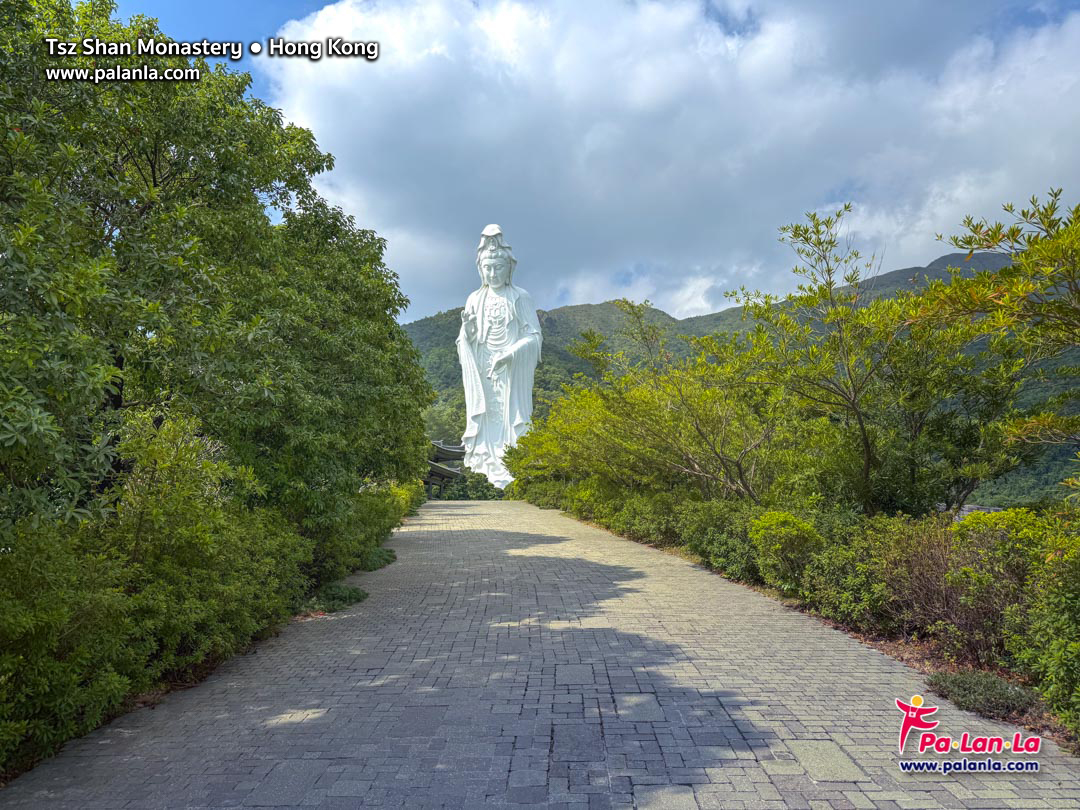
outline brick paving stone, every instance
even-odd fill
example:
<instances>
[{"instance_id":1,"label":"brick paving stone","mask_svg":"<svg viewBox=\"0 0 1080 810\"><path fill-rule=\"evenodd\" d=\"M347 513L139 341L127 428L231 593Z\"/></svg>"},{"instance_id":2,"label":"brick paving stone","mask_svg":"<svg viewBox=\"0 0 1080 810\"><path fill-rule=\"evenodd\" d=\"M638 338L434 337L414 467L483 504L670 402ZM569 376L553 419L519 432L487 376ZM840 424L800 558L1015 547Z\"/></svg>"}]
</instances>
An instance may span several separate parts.
<instances>
[{"instance_id":1,"label":"brick paving stone","mask_svg":"<svg viewBox=\"0 0 1080 810\"><path fill-rule=\"evenodd\" d=\"M844 634L690 563L560 515L517 502L432 502L407 521L390 542L398 562L348 579L371 594L366 601L333 615L290 624L280 634L222 665L205 681L67 744L62 752L0 790L0 808L116 809L252 807L562 807L580 810L639 807L708 808L1080 808L1080 761L1044 742L1039 773L902 774L895 763L900 716L893 701L926 691L921 675ZM1012 735L1015 728L968 714L933 696L941 731Z\"/></svg>"},{"instance_id":2,"label":"brick paving stone","mask_svg":"<svg viewBox=\"0 0 1080 810\"><path fill-rule=\"evenodd\" d=\"M649 786L636 789L634 793L634 806L643 810L697 810L698 804L691 788L681 785L665 785L661 786Z\"/></svg>"},{"instance_id":3,"label":"brick paving stone","mask_svg":"<svg viewBox=\"0 0 1080 810\"><path fill-rule=\"evenodd\" d=\"M665 719L663 711L654 695L644 694L618 694L614 696L619 718L630 722L661 721Z\"/></svg>"},{"instance_id":4,"label":"brick paving stone","mask_svg":"<svg viewBox=\"0 0 1080 810\"><path fill-rule=\"evenodd\" d=\"M864 774L838 744L830 740L791 740L789 745L797 761L804 766L811 779L815 781L838 782L858 781L864 779Z\"/></svg>"}]
</instances>

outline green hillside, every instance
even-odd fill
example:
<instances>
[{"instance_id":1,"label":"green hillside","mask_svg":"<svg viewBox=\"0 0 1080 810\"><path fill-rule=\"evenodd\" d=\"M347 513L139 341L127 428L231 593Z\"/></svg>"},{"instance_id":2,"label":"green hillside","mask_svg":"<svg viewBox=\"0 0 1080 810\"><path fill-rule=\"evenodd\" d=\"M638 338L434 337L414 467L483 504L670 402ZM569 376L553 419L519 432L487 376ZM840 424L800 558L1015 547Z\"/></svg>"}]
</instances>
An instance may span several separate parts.
<instances>
[{"instance_id":1,"label":"green hillside","mask_svg":"<svg viewBox=\"0 0 1080 810\"><path fill-rule=\"evenodd\" d=\"M538 313L544 340L541 364L537 368L535 391L535 415L540 419L548 412L547 402L560 396L564 385L579 375L591 376L591 368L568 350L588 330L604 335L613 349L624 348L618 334L624 327L624 315L613 302L565 306ZM460 326L461 306L407 324L403 327L420 352L426 375L439 396L425 416L430 438L459 442L464 423L464 399L455 343ZM1072 462L1069 448L1057 448L1046 453L1044 457L978 490L975 500L986 505L1010 505L1027 502L1057 493L1057 484L1067 473ZM952 267L967 275L1008 265L1006 256L990 253L976 254L967 261L965 253L950 253L923 267L910 267L879 274L868 283L876 296L886 297L917 289L934 280L948 279ZM672 336L701 336L718 332L735 332L747 329L750 323L743 319L742 307L732 307L713 313L679 320L658 309L649 309L649 320L666 328ZM1024 397L1029 405L1046 397L1056 382L1034 384ZM1054 364L1080 365L1080 356L1069 354Z\"/></svg>"}]
</instances>

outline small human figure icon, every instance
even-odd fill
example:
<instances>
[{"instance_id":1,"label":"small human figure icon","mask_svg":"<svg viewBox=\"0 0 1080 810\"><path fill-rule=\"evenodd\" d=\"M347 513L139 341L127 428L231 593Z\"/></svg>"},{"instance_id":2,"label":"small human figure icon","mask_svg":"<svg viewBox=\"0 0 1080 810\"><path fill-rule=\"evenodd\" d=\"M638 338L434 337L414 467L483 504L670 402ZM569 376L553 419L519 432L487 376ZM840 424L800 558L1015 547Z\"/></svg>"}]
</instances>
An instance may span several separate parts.
<instances>
[{"instance_id":1,"label":"small human figure icon","mask_svg":"<svg viewBox=\"0 0 1080 810\"><path fill-rule=\"evenodd\" d=\"M895 704L904 713L904 717L899 735L899 754L903 754L907 736L911 729L930 730L936 728L940 721L925 719L930 715L938 711L938 706L923 706L924 700L921 695L913 695L910 704L896 698Z\"/></svg>"}]
</instances>

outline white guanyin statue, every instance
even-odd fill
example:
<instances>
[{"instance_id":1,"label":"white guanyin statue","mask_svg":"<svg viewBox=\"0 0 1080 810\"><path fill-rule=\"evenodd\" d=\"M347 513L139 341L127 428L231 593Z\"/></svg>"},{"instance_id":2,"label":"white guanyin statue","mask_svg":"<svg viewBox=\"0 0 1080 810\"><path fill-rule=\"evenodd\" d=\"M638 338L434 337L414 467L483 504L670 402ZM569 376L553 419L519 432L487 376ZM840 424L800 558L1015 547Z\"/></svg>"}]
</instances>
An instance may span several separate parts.
<instances>
[{"instance_id":1,"label":"white guanyin statue","mask_svg":"<svg viewBox=\"0 0 1080 810\"><path fill-rule=\"evenodd\" d=\"M471 470L484 473L495 486L504 488L513 480L501 459L505 448L514 445L530 426L535 368L540 359L542 338L536 310L530 295L512 283L516 262L499 226L492 224L483 229L476 260L482 287L470 294L461 315L462 323L456 344L463 375L467 420L462 442L465 448L464 464Z\"/></svg>"}]
</instances>

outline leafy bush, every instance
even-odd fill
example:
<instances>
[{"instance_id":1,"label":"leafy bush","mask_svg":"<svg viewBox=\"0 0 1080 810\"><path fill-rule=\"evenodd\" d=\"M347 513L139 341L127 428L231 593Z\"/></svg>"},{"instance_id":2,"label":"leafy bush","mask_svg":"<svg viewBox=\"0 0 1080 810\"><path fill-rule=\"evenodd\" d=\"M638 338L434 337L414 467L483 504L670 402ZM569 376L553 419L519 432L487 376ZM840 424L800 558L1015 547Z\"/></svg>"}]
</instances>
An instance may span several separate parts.
<instances>
[{"instance_id":1,"label":"leafy bush","mask_svg":"<svg viewBox=\"0 0 1080 810\"><path fill-rule=\"evenodd\" d=\"M619 511L625 493L610 483L595 476L591 476L566 488L563 495L564 508L576 517L587 520L595 520L605 526L609 525L612 517Z\"/></svg>"},{"instance_id":2,"label":"leafy bush","mask_svg":"<svg viewBox=\"0 0 1080 810\"><path fill-rule=\"evenodd\" d=\"M736 501L712 501L696 502L692 501L682 504L677 513L680 535L689 548L702 557L711 566L733 579L752 583L761 581L756 548L749 537L749 525L762 511L752 504Z\"/></svg>"},{"instance_id":3,"label":"leafy bush","mask_svg":"<svg viewBox=\"0 0 1080 810\"><path fill-rule=\"evenodd\" d=\"M827 536L822 548L812 559L803 573L801 592L803 600L822 615L860 630L871 632L888 632L894 629L887 612L888 590L880 578L876 557L876 543L872 533L862 530L851 533Z\"/></svg>"},{"instance_id":4,"label":"leafy bush","mask_svg":"<svg viewBox=\"0 0 1080 810\"><path fill-rule=\"evenodd\" d=\"M845 543L854 542L865 535L867 519L861 511L843 503L824 505L820 499L809 499L804 509L798 509L786 504L786 510L809 518L822 537L834 543Z\"/></svg>"},{"instance_id":5,"label":"leafy bush","mask_svg":"<svg viewBox=\"0 0 1080 810\"><path fill-rule=\"evenodd\" d=\"M131 595L130 616L135 628L130 643L139 650L140 660L130 675L134 689L144 688L205 661L218 659L235 652L266 627L286 618L308 585L300 570L310 559L311 547L272 511L244 509L231 495L250 486L249 474L220 460L220 448L199 434L196 421L185 417L155 418L151 413L130 413L119 452L134 463L122 486L112 519L90 528L90 544L125 560L127 590Z\"/></svg>"},{"instance_id":6,"label":"leafy bush","mask_svg":"<svg viewBox=\"0 0 1080 810\"><path fill-rule=\"evenodd\" d=\"M1034 560L1024 603L1015 607L1010 613L1007 643L1022 669L1034 677L1050 705L1074 731L1080 732L1080 532L1074 512L1045 520L1046 531Z\"/></svg>"},{"instance_id":7,"label":"leafy bush","mask_svg":"<svg viewBox=\"0 0 1080 810\"><path fill-rule=\"evenodd\" d=\"M982 671L968 671L957 673L934 673L926 681L933 692L950 700L961 709L996 719L1006 719L1024 713L1037 703L1039 697L1033 690L1011 682L990 672Z\"/></svg>"},{"instance_id":8,"label":"leafy bush","mask_svg":"<svg viewBox=\"0 0 1080 810\"><path fill-rule=\"evenodd\" d=\"M75 529L47 523L34 528L21 523L9 536L11 545L0 551L0 690L0 771L25 765L51 752L66 740L90 731L120 705L131 684L127 674L138 661L127 645L131 606L123 591L124 576L119 557L111 554L83 553Z\"/></svg>"},{"instance_id":9,"label":"leafy bush","mask_svg":"<svg viewBox=\"0 0 1080 810\"><path fill-rule=\"evenodd\" d=\"M521 487L523 496L526 501L542 509L562 509L565 486L562 482L551 480L539 480L530 482L527 486Z\"/></svg>"},{"instance_id":10,"label":"leafy bush","mask_svg":"<svg viewBox=\"0 0 1080 810\"><path fill-rule=\"evenodd\" d=\"M626 496L618 510L604 520L604 524L616 532L632 539L671 545L679 541L678 528L675 513L676 499L671 493L635 493Z\"/></svg>"},{"instance_id":11,"label":"leafy bush","mask_svg":"<svg viewBox=\"0 0 1080 810\"><path fill-rule=\"evenodd\" d=\"M905 517L867 520L864 531L842 538L831 537L804 572L802 595L805 601L824 615L863 630L928 634L938 639L953 658L986 666L1012 664L1030 675L1051 706L1073 729L1080 729L1080 538L1074 514L1038 515L1022 508L993 513L974 513L955 525L947 514L915 521ZM956 689L975 694L970 709L982 711L976 704L1005 706L1003 699L991 698L991 680L979 680L970 674L958 679ZM1018 690L1007 682L997 690ZM996 716L1022 708L1002 708Z\"/></svg>"},{"instance_id":12,"label":"leafy bush","mask_svg":"<svg viewBox=\"0 0 1080 810\"><path fill-rule=\"evenodd\" d=\"M145 412L130 411L118 450L132 464L118 488L112 517L107 522L87 521L76 527L47 524L18 528L10 551L0 554L0 648L0 763L18 768L48 753L64 741L94 727L120 706L126 695L183 675L189 668L227 656L289 616L308 586L300 568L310 560L311 548L278 513L266 508L247 509L236 496L248 485L246 474L218 459L219 448L198 433L195 419L179 417L162 419Z\"/></svg>"},{"instance_id":13,"label":"leafy bush","mask_svg":"<svg viewBox=\"0 0 1080 810\"><path fill-rule=\"evenodd\" d=\"M391 485L390 491L398 502L398 510L402 516L415 514L421 505L427 500L424 485L421 480L417 479L410 482Z\"/></svg>"},{"instance_id":14,"label":"leafy bush","mask_svg":"<svg viewBox=\"0 0 1080 810\"><path fill-rule=\"evenodd\" d=\"M798 592L804 570L824 542L812 524L787 512L771 511L762 515L751 524L749 535L757 550L759 566L763 580L790 595Z\"/></svg>"},{"instance_id":15,"label":"leafy bush","mask_svg":"<svg viewBox=\"0 0 1080 810\"><path fill-rule=\"evenodd\" d=\"M390 564L396 560L396 553L391 549L381 546L373 548L366 548L361 554L359 564L359 570L368 572L377 570Z\"/></svg>"},{"instance_id":16,"label":"leafy bush","mask_svg":"<svg viewBox=\"0 0 1080 810\"><path fill-rule=\"evenodd\" d=\"M1022 601L1033 561L1047 534L1048 526L1044 519L1025 509L1012 509L996 513L972 513L953 527L953 560L946 577L947 584L958 589L957 607L961 616L970 619L964 623L948 617L942 619L953 635L964 636L959 645L978 663L1002 663L1005 622L1007 612Z\"/></svg>"},{"instance_id":17,"label":"leafy bush","mask_svg":"<svg viewBox=\"0 0 1080 810\"><path fill-rule=\"evenodd\" d=\"M0 768L22 767L96 725L121 706L125 696L186 675L193 668L229 656L292 615L311 586L312 546L274 509L243 506L253 487L249 472L221 460L221 447L202 435L196 419L129 410L118 452L131 466L117 486L112 516L106 521L87 521L77 527L19 524L11 546L0 552L0 757ZM378 545L412 501L413 488L369 488L355 499L356 533L338 546L322 546L342 553L334 565L373 569L394 560L393 552ZM330 611L364 598L361 590L338 584L318 588L308 608Z\"/></svg>"},{"instance_id":18,"label":"leafy bush","mask_svg":"<svg viewBox=\"0 0 1080 810\"><path fill-rule=\"evenodd\" d=\"M504 498L504 491L493 485L484 473L465 469L463 476L453 481L443 489L436 497L440 500L497 500Z\"/></svg>"},{"instance_id":19,"label":"leafy bush","mask_svg":"<svg viewBox=\"0 0 1080 810\"><path fill-rule=\"evenodd\" d=\"M343 609L366 599L368 594L360 588L342 583L329 583L320 587L310 599L304 605L300 612L323 613L332 613Z\"/></svg>"},{"instance_id":20,"label":"leafy bush","mask_svg":"<svg viewBox=\"0 0 1080 810\"><path fill-rule=\"evenodd\" d=\"M947 653L960 660L986 665L1003 664L1005 616L1010 607L1021 602L1033 551L1044 529L1041 519L1024 509L993 513L974 513L956 525L948 514L915 521L907 518L877 519L871 526L880 539L876 546L879 575L888 590L888 610L898 627L907 632L931 633L942 642Z\"/></svg>"},{"instance_id":21,"label":"leafy bush","mask_svg":"<svg viewBox=\"0 0 1080 810\"><path fill-rule=\"evenodd\" d=\"M340 532L319 535L314 548L313 561L308 573L314 583L337 581L360 567L363 556L371 550L378 548L380 543L387 538L403 517L408 506L404 500L396 497L389 486L370 486L354 496L350 504L348 519Z\"/></svg>"}]
</instances>

